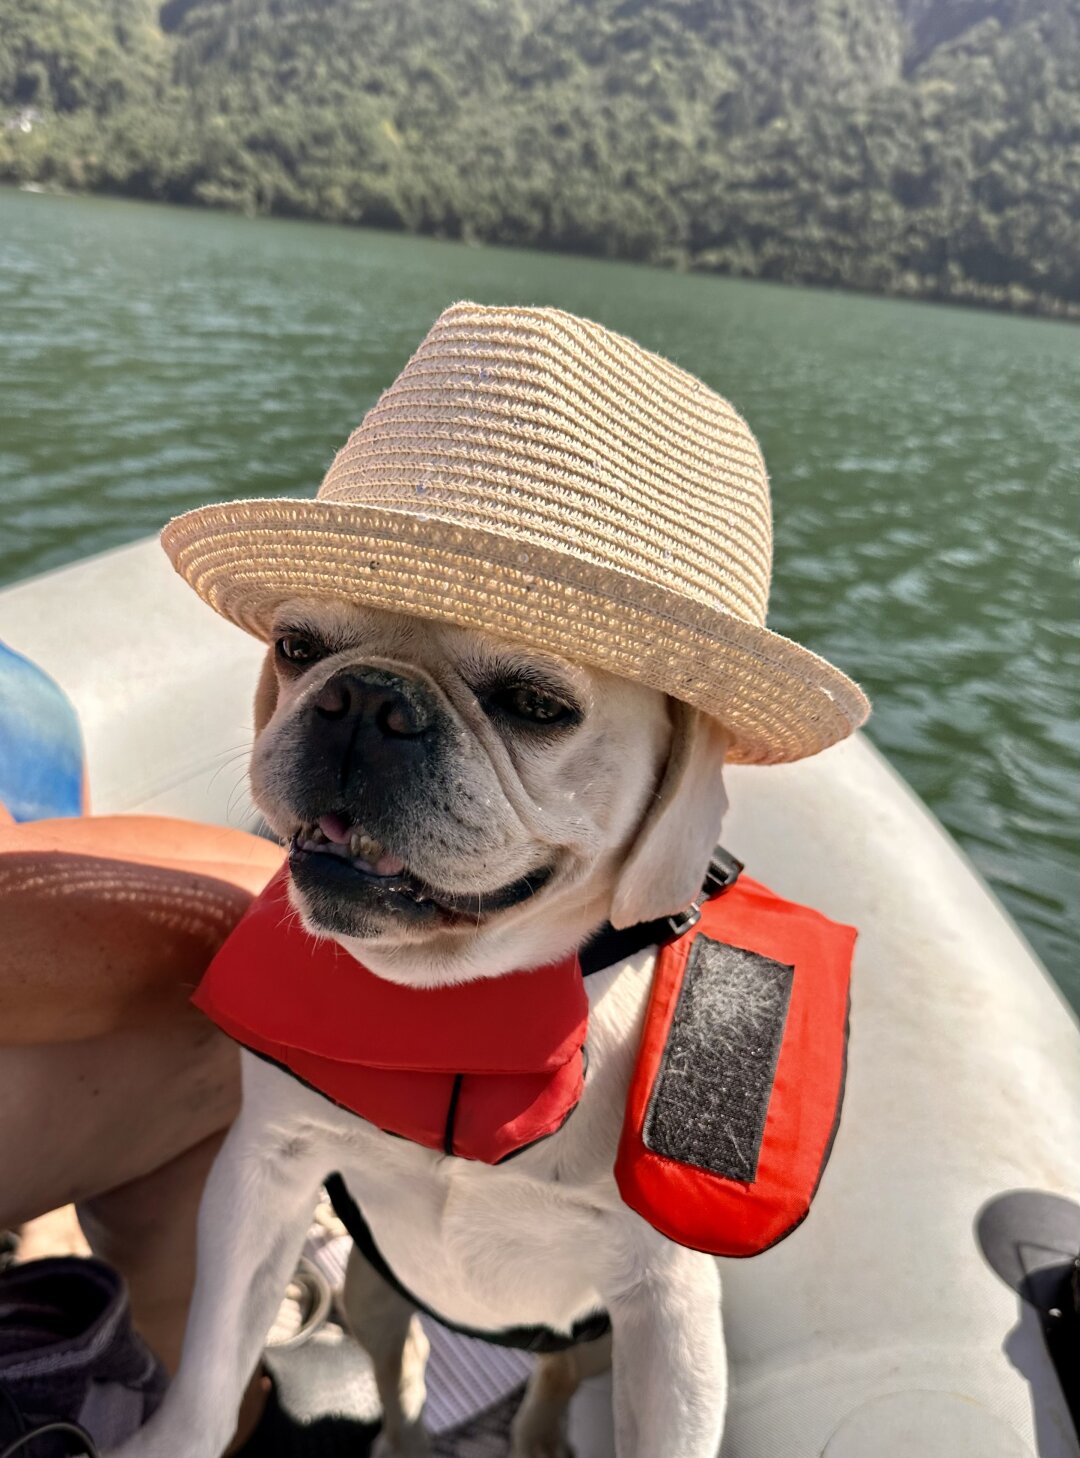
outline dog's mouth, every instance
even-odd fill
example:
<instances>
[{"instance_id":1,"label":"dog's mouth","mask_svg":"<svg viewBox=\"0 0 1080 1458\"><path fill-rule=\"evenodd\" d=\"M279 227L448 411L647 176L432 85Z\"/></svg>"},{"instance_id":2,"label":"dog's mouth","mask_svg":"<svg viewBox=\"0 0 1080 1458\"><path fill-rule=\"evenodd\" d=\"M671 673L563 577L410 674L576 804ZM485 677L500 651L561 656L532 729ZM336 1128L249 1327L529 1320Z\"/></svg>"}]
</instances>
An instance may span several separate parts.
<instances>
[{"instance_id":1,"label":"dog's mouth","mask_svg":"<svg viewBox=\"0 0 1080 1458\"><path fill-rule=\"evenodd\" d=\"M551 863L490 892L457 893L438 888L410 870L405 860L387 847L362 826L335 812L301 825L293 835L289 850L290 868L300 890L306 894L315 917L331 930L350 930L340 924L347 906L376 903L384 910L406 915L410 921L430 921L433 925L476 924L484 918L532 898L550 881L555 869ZM347 905L334 907L328 904L328 895Z\"/></svg>"},{"instance_id":2,"label":"dog's mouth","mask_svg":"<svg viewBox=\"0 0 1080 1458\"><path fill-rule=\"evenodd\" d=\"M349 862L353 868L363 874L387 881L404 876L408 879L405 861L389 852L359 824L349 822L341 814L325 814L315 822L301 825L293 838L293 848L313 854L332 855Z\"/></svg>"}]
</instances>

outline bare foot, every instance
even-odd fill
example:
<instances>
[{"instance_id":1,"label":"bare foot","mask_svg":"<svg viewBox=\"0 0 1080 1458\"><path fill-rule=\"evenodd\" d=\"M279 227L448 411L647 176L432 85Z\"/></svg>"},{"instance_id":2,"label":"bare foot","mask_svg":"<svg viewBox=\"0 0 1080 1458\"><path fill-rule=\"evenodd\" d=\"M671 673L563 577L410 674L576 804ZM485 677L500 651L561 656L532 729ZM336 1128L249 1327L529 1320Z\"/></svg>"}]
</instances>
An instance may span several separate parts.
<instances>
[{"instance_id":1,"label":"bare foot","mask_svg":"<svg viewBox=\"0 0 1080 1458\"><path fill-rule=\"evenodd\" d=\"M68 1204L23 1224L20 1229L16 1259L21 1263L41 1258L63 1256L89 1256L91 1252L73 1205Z\"/></svg>"}]
</instances>

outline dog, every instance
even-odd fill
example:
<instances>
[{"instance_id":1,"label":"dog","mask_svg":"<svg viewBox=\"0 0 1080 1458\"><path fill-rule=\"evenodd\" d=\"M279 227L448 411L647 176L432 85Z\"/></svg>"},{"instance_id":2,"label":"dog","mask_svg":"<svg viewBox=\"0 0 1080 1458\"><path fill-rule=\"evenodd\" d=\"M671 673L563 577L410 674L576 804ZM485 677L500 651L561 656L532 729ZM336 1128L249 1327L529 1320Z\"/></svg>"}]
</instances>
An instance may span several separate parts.
<instances>
[{"instance_id":1,"label":"dog","mask_svg":"<svg viewBox=\"0 0 1080 1458\"><path fill-rule=\"evenodd\" d=\"M254 499L201 507L168 523L161 540L179 574L215 611L273 646L258 687L251 787L270 828L289 843L291 908L337 963L347 953L377 988L450 989L559 964L604 923L624 929L682 913L697 899L724 814L723 762L781 763L816 753L853 732L870 711L863 692L832 665L765 627L773 543L768 480L758 443L733 406L681 369L598 324L552 309L461 304L444 309L410 360L334 457L314 500ZM383 1270L352 1261L346 1296L354 1330L372 1353L384 1408L383 1455L423 1454L422 1342L403 1291L456 1324L488 1331L527 1324L581 1334L583 1317L606 1311L611 1337L618 1458L713 1458L721 1438L727 1386L715 1260L666 1239L622 1202L612 1171L656 953L648 947L588 975L587 1081L569 1122L496 1166L383 1132L263 1060L244 1056L242 1109L208 1181L200 1220L198 1275L181 1369L162 1408L123 1458L216 1458L232 1432L237 1404L300 1248L320 1181L337 1170L369 1221ZM514 1430L514 1458L558 1454L562 1406L577 1380L603 1360L602 1344L540 1361Z\"/></svg>"},{"instance_id":2,"label":"dog","mask_svg":"<svg viewBox=\"0 0 1080 1458\"><path fill-rule=\"evenodd\" d=\"M302 598L281 605L257 694L251 780L255 800L272 831L291 844L292 904L310 932L331 937L382 978L426 988L546 964L577 948L606 920L625 927L686 907L696 896L726 808L722 770L727 739L718 721L648 687L474 630L393 612ZM244 1053L242 1111L213 1169L200 1211L198 1273L181 1368L157 1416L121 1453L124 1458L217 1458L231 1436L239 1402L304 1239L319 1185L337 1169L365 1213L381 1251L405 1286L451 1320L487 1331L530 1322L567 1333L578 1319L603 1308L611 1320L616 1443L620 1458L713 1458L721 1439L726 1381L717 1266L712 1258L670 1243L622 1203L611 1172L655 953L648 949L589 978L588 1076L580 1105L560 1131L497 1168L444 1155L381 1132L252 1054ZM353 1331L372 1356L385 1417L377 1453L401 1458L430 1452L423 1428L423 1336L408 1304L354 1253L345 1288ZM607 1345L540 1358L513 1428L513 1458L550 1458L561 1453L563 1408L580 1378L605 1365Z\"/></svg>"}]
</instances>

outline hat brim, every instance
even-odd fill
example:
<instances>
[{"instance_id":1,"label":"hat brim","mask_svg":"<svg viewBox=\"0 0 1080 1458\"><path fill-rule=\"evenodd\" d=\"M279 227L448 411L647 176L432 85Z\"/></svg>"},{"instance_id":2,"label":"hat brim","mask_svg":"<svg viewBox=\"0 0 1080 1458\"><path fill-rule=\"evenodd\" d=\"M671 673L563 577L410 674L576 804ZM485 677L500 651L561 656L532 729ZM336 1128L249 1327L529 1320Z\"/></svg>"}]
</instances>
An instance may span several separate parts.
<instances>
[{"instance_id":1,"label":"hat brim","mask_svg":"<svg viewBox=\"0 0 1080 1458\"><path fill-rule=\"evenodd\" d=\"M620 570L511 536L438 516L355 504L273 498L238 501L200 508L173 519L162 532L162 543L180 576L218 613L260 639L271 640L275 610L287 600L308 596L352 602L488 631L659 689L720 720L734 739L727 758L740 763L781 763L813 755L851 734L869 715L869 702L858 686L827 661L780 635Z\"/></svg>"}]
</instances>

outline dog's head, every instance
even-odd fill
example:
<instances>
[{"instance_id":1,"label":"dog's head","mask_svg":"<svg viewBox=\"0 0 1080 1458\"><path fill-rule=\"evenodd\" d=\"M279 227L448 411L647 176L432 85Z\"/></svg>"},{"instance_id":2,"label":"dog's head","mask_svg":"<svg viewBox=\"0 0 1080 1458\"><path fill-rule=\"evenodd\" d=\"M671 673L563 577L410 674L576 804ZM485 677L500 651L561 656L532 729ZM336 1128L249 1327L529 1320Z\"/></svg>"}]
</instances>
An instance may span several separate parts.
<instances>
[{"instance_id":1,"label":"dog's head","mask_svg":"<svg viewBox=\"0 0 1080 1458\"><path fill-rule=\"evenodd\" d=\"M332 936L378 974L419 985L492 975L559 959L606 919L621 927L683 909L696 895L725 807L721 770L726 739L719 725L652 689L468 629L395 613L306 599L280 607L258 691L252 781L256 801L274 831L289 841L294 901L310 931Z\"/></svg>"}]
</instances>

